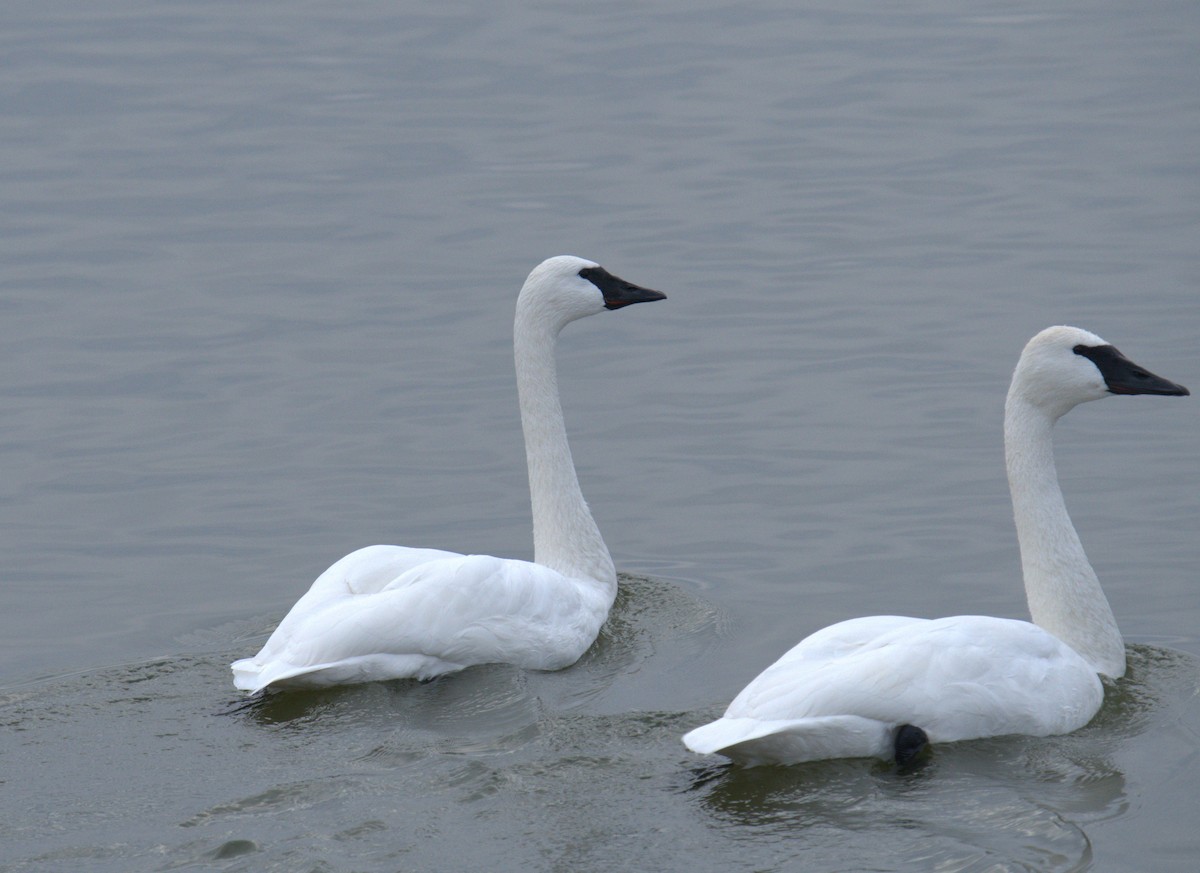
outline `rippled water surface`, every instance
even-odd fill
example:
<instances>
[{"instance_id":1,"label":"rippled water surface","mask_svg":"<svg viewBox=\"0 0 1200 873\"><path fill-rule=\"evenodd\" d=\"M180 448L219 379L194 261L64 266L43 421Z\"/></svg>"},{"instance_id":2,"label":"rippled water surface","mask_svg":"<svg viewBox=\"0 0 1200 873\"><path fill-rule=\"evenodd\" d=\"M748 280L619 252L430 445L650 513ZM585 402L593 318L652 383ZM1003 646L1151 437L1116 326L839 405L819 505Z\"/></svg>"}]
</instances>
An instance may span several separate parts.
<instances>
[{"instance_id":1,"label":"rippled water surface","mask_svg":"<svg viewBox=\"0 0 1200 873\"><path fill-rule=\"evenodd\" d=\"M1004 390L1022 343L1046 324L1072 322L1101 334L1143 365L1196 389L1200 382L1200 6L1175 3L700 4L84 3L12 4L0 35L0 555L0 870L399 870L1194 871L1200 852L1193 787L1200 774L1200 470L1196 399L1120 398L1079 408L1058 426L1058 467L1073 517L1129 642L1131 667L1092 724L1072 736L945 745L912 773L861 760L739 771L687 753L678 736L719 713L741 686L800 637L830 622L865 613L1026 615L999 438ZM548 675L490 666L427 684L389 683L244 701L233 691L227 663L252 652L319 571L352 548L383 541L529 558L528 496L511 364L511 310L523 276L546 255L584 255L670 299L572 325L562 338L560 383L580 481L622 573L622 594L601 639L574 668Z\"/></svg>"}]
</instances>

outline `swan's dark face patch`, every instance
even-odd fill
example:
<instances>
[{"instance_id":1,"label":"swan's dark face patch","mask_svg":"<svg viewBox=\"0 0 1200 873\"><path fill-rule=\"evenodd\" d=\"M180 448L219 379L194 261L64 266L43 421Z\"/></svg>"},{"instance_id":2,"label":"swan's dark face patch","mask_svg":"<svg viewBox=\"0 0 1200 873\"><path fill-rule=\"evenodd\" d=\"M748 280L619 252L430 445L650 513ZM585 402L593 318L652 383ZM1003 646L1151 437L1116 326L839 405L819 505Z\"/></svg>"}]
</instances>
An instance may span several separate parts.
<instances>
[{"instance_id":1,"label":"swan's dark face patch","mask_svg":"<svg viewBox=\"0 0 1200 873\"><path fill-rule=\"evenodd\" d=\"M1073 348L1074 353L1090 360L1100 372L1110 393L1128 395L1187 396L1190 392L1184 387L1156 375L1131 361L1111 345L1089 346L1081 344Z\"/></svg>"},{"instance_id":2,"label":"swan's dark face patch","mask_svg":"<svg viewBox=\"0 0 1200 873\"><path fill-rule=\"evenodd\" d=\"M666 295L661 292L637 286L611 274L601 266L584 268L579 271L579 276L589 281L600 290L604 298L606 308L612 310L636 303L666 299Z\"/></svg>"}]
</instances>

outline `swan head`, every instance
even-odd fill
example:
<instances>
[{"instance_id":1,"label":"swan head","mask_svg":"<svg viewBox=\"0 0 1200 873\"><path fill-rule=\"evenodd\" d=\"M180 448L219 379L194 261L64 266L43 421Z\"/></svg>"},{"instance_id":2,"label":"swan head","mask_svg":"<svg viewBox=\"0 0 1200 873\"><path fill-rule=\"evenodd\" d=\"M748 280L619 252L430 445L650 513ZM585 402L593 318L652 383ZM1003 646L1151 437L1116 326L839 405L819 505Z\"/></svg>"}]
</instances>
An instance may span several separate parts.
<instances>
[{"instance_id":1,"label":"swan head","mask_svg":"<svg viewBox=\"0 0 1200 873\"><path fill-rule=\"evenodd\" d=\"M1018 362L1010 391L1056 419L1078 404L1116 394L1123 395L1145 394L1184 397L1190 393L1186 388L1154 374L1133 362L1099 336L1076 327L1054 326L1041 331L1028 342Z\"/></svg>"},{"instance_id":2,"label":"swan head","mask_svg":"<svg viewBox=\"0 0 1200 873\"><path fill-rule=\"evenodd\" d=\"M633 284L613 275L595 262L572 256L556 256L543 261L528 276L518 299L518 312L524 311L547 323L556 331L576 319L637 303L666 299L666 294Z\"/></svg>"}]
</instances>

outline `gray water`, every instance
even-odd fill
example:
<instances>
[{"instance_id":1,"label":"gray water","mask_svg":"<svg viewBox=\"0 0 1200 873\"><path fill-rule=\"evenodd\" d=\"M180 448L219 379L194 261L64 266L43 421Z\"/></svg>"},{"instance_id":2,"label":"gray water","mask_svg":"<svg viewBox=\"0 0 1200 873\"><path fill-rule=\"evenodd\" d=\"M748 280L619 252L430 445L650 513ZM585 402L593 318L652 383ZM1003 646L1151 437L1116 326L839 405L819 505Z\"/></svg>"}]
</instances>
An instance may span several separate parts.
<instances>
[{"instance_id":1,"label":"gray water","mask_svg":"<svg viewBox=\"0 0 1200 873\"><path fill-rule=\"evenodd\" d=\"M740 771L687 753L678 736L717 714L744 683L806 633L861 613L1026 615L1002 462L1000 419L1008 378L1023 342L1049 323L1086 326L1162 376L1200 387L1200 6L1190 3L537 3L64 2L7 4L0 36L0 575L0 868L7 870L440 871L444 870L1193 871L1200 856L1200 602L1195 399L1120 398L1079 408L1058 426L1058 465L1071 512L1129 643L1131 668L1091 725L1069 737L950 744L912 774L862 760ZM581 483L622 574L622 594L601 639L576 667L548 675L487 666L429 684L387 683L245 702L233 691L227 663L253 652L315 576L343 553L379 541L530 558L528 499L511 361L511 308L526 272L560 252L588 257L670 299L575 324L562 337L560 382Z\"/></svg>"}]
</instances>

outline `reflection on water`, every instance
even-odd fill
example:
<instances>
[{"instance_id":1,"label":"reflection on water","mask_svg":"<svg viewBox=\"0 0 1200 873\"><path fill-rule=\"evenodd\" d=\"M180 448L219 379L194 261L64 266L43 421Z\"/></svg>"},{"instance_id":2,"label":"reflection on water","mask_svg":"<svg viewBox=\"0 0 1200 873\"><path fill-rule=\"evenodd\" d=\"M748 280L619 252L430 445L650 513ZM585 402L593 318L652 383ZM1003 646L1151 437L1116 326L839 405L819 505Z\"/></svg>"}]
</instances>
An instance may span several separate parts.
<instances>
[{"instance_id":1,"label":"reflection on water","mask_svg":"<svg viewBox=\"0 0 1200 873\"><path fill-rule=\"evenodd\" d=\"M1079 735L1088 736L1091 732L1108 733L1116 739L1135 736L1149 726L1156 717L1160 717L1164 708L1170 708L1200 692L1200 673L1197 659L1185 653L1170 649L1145 645L1134 644L1126 646L1127 672L1120 680L1107 682L1104 704L1097 716Z\"/></svg>"},{"instance_id":2,"label":"reflection on water","mask_svg":"<svg viewBox=\"0 0 1200 873\"><path fill-rule=\"evenodd\" d=\"M529 674L530 687L555 710L566 710L585 705L596 711L614 712L648 708L659 709L673 702L665 699L662 677L676 671L686 672L698 656L713 649L725 629L725 617L714 605L696 596L695 592L665 578L652 578L620 573L617 599L597 641L575 665L559 674ZM620 680L620 688L614 694L614 683Z\"/></svg>"},{"instance_id":3,"label":"reflection on water","mask_svg":"<svg viewBox=\"0 0 1200 873\"><path fill-rule=\"evenodd\" d=\"M346 726L370 726L379 732L380 743L362 753L359 759L374 766L386 766L389 761L398 765L415 759L440 754L473 755L510 751L535 739L542 703L528 692L524 672L501 664L476 667L429 682L406 680L323 689L308 689L261 694L235 706L230 712L264 727L284 729L293 732L334 731Z\"/></svg>"}]
</instances>

